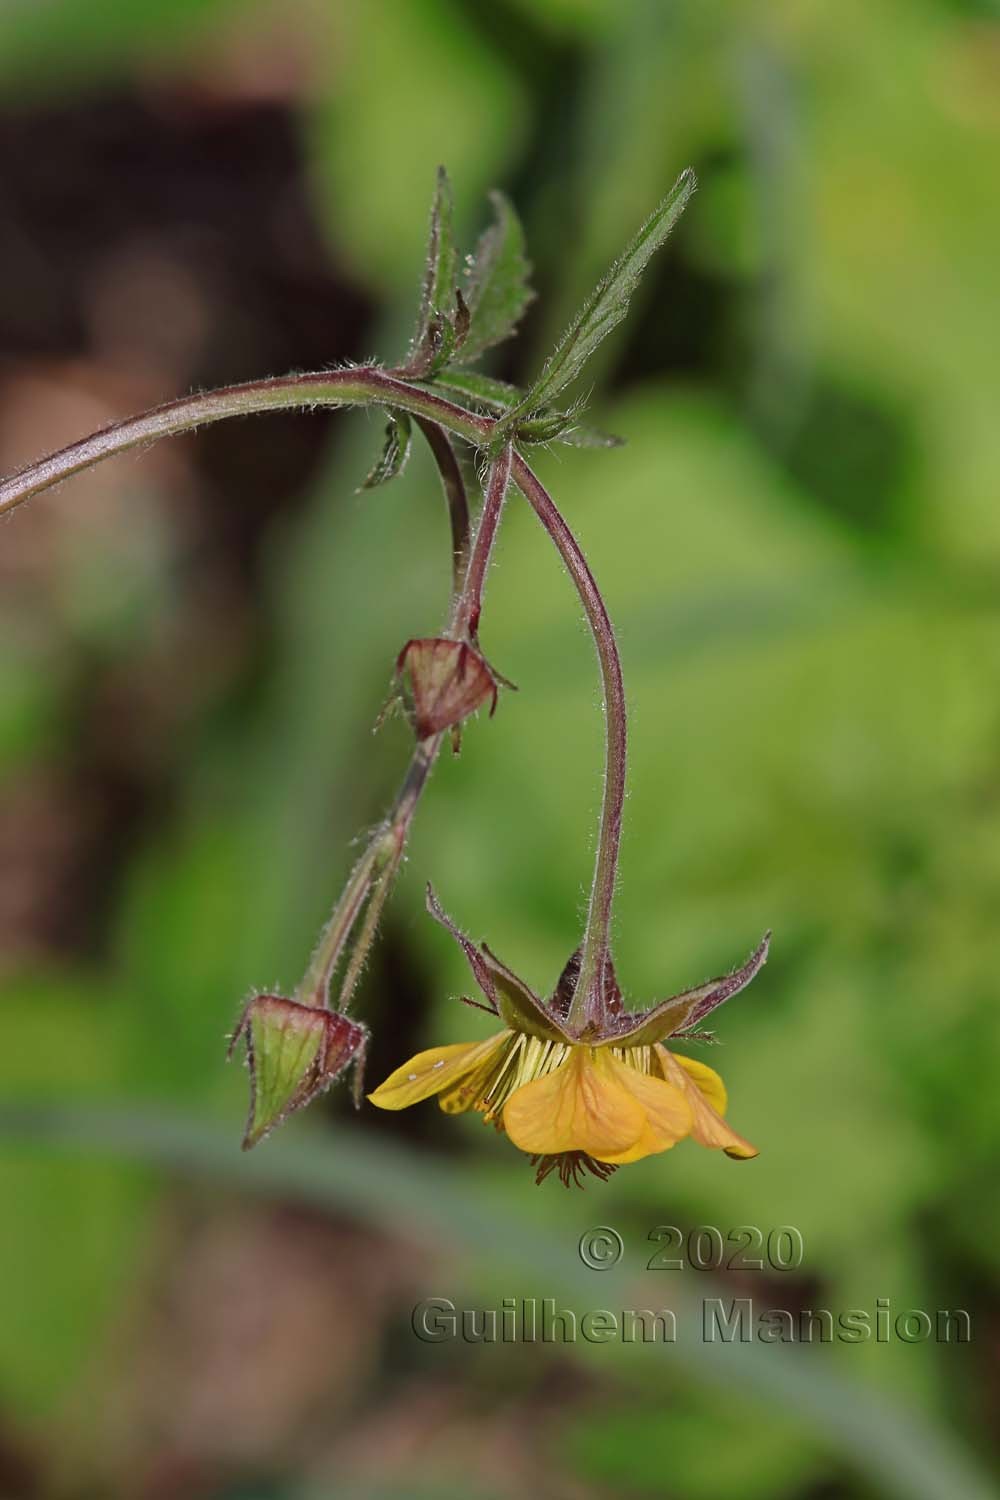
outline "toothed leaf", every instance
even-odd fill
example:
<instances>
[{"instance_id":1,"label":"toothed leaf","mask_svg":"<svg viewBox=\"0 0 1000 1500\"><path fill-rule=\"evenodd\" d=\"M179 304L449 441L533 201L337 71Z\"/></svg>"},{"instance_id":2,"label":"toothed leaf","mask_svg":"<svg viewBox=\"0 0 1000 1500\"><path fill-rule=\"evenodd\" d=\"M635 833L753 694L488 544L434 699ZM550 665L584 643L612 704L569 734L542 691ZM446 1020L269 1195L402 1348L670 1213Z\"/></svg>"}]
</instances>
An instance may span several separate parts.
<instances>
[{"instance_id":1,"label":"toothed leaf","mask_svg":"<svg viewBox=\"0 0 1000 1500\"><path fill-rule=\"evenodd\" d=\"M622 446L625 439L579 422L576 407L572 407L567 413L546 409L527 422L519 425L518 438L525 443L558 441L574 447L607 448ZM464 398L489 413L501 416L523 400L525 392L517 386L477 373L450 368L439 375L433 383L436 390L447 391Z\"/></svg>"},{"instance_id":2,"label":"toothed leaf","mask_svg":"<svg viewBox=\"0 0 1000 1500\"><path fill-rule=\"evenodd\" d=\"M579 375L592 353L626 315L630 299L648 262L670 233L696 187L695 175L689 168L680 176L669 194L645 222L624 252L595 288L545 364L539 377L511 417L546 406Z\"/></svg>"},{"instance_id":3,"label":"toothed leaf","mask_svg":"<svg viewBox=\"0 0 1000 1500\"><path fill-rule=\"evenodd\" d=\"M624 442L622 438L588 426L578 421L577 406L563 412L547 410L518 426L518 439L526 443L558 441L575 447L604 448L622 446Z\"/></svg>"},{"instance_id":4,"label":"toothed leaf","mask_svg":"<svg viewBox=\"0 0 1000 1500\"><path fill-rule=\"evenodd\" d=\"M449 178L444 167L439 167L431 213L426 265L417 327L411 346L407 367L410 374L426 374L441 366L453 353L456 343L456 319L463 320L462 305L456 298L458 257L454 239L452 194Z\"/></svg>"},{"instance_id":5,"label":"toothed leaf","mask_svg":"<svg viewBox=\"0 0 1000 1500\"><path fill-rule=\"evenodd\" d=\"M480 237L471 265L468 270L465 294L471 321L460 355L463 363L476 359L487 349L510 336L534 295L527 282L531 267L524 253L525 245L523 229L515 211L504 195L493 191L491 198L496 220Z\"/></svg>"},{"instance_id":6,"label":"toothed leaf","mask_svg":"<svg viewBox=\"0 0 1000 1500\"><path fill-rule=\"evenodd\" d=\"M502 414L518 404L526 393L518 386L475 372L453 368L441 372L434 382L435 389L454 393L493 413Z\"/></svg>"}]
</instances>

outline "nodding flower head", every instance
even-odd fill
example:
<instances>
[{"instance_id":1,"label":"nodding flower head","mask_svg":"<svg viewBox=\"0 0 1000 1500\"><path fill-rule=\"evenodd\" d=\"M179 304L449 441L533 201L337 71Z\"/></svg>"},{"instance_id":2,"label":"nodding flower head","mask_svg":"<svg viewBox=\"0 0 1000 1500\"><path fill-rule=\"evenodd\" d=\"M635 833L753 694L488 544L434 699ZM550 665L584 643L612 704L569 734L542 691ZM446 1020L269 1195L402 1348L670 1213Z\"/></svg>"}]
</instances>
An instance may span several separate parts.
<instances>
[{"instance_id":1,"label":"nodding flower head","mask_svg":"<svg viewBox=\"0 0 1000 1500\"><path fill-rule=\"evenodd\" d=\"M564 1183L582 1180L587 1172L603 1180L619 1166L666 1150L687 1137L739 1160L754 1157L758 1150L726 1124L727 1093L719 1074L702 1062L670 1051L663 1042L707 1040L698 1025L709 1013L750 982L767 959L769 934L740 969L638 1012L626 1009L610 961L606 964L597 1014L578 1030L569 1028L568 1017L579 971L579 954L572 955L549 1001L541 999L483 944L478 948L454 926L428 888L428 909L461 945L486 1004L472 1002L503 1020L504 1029L481 1041L433 1048L415 1055L368 1096L380 1108L397 1110L435 1095L447 1114L476 1109L533 1159L539 1182L555 1171Z\"/></svg>"}]
</instances>

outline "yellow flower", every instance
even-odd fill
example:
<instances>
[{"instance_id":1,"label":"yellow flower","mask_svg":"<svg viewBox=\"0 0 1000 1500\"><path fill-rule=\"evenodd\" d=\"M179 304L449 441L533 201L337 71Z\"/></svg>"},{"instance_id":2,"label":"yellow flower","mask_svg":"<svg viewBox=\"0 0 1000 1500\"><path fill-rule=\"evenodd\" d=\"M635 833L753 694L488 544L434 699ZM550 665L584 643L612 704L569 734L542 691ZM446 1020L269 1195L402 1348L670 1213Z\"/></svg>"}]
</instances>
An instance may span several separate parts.
<instances>
[{"instance_id":1,"label":"yellow flower","mask_svg":"<svg viewBox=\"0 0 1000 1500\"><path fill-rule=\"evenodd\" d=\"M476 1109L536 1161L539 1181L555 1170L566 1183L588 1171L604 1179L618 1166L661 1153L687 1137L739 1160L755 1157L758 1150L725 1123L727 1094L719 1074L702 1062L668 1051L660 1039L667 1036L703 1037L691 1024L750 981L767 957L767 938L743 969L639 1013L626 1012L611 970L599 1034L590 1026L585 1037L571 1035L566 1027L567 997L578 971L571 960L551 1001L540 1000L484 946L478 949L453 926L429 892L430 911L459 940L488 1003L486 1008L507 1022L505 1029L480 1042L454 1044L422 1051L394 1072L368 1098L381 1109L400 1110L435 1095L448 1114Z\"/></svg>"},{"instance_id":2,"label":"yellow flower","mask_svg":"<svg viewBox=\"0 0 1000 1500\"><path fill-rule=\"evenodd\" d=\"M735 1159L755 1157L757 1149L730 1128L723 1117L727 1093L719 1075L705 1064L672 1053L659 1044L630 1047L575 1045L505 1030L483 1041L433 1048L420 1053L398 1069L368 1098L379 1107L396 1111L438 1094L441 1109L453 1114L474 1108L503 1129L517 1148L540 1160L539 1178L558 1168L565 1180L585 1168L607 1176L601 1168L622 1165L665 1151L688 1135L705 1147L720 1148Z\"/></svg>"}]
</instances>

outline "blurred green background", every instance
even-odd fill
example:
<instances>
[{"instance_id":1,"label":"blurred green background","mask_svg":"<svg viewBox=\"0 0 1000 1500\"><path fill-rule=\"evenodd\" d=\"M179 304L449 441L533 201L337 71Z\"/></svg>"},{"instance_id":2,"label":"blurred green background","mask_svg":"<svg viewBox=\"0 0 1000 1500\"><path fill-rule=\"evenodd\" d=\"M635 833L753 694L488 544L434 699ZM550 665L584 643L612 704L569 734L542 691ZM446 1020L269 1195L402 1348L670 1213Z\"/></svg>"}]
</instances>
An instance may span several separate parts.
<instances>
[{"instance_id":1,"label":"blurred green background","mask_svg":"<svg viewBox=\"0 0 1000 1500\"><path fill-rule=\"evenodd\" d=\"M294 985L360 831L377 819L409 754L402 724L369 734L401 641L438 630L449 587L445 513L424 454L385 491L357 495L383 427L376 415L261 416L120 459L37 500L2 527L0 607L0 1494L6 1496L485 1497L819 1500L873 1495L986 1496L1000 1410L1000 1245L998 1060L1000 424L995 417L1000 18L988 0L879 0L757 6L689 0L356 0L65 0L7 3L0 16L0 470L189 388L404 350L410 326L435 165L449 164L466 244L485 222L485 190L502 185L523 213L540 298L494 372L527 380L580 298L685 164L702 188L593 370L593 417L629 440L621 451L542 454L539 467L584 543L620 631L634 736L616 949L625 991L648 1000L734 965L773 926L773 961L719 1022L733 1123L762 1148L744 1167L687 1144L574 1195L547 1181L476 1119L447 1120L431 1105L391 1118L334 1096L247 1159L239 1154L246 1076L222 1063L225 1035L251 985ZM453 1000L468 985L458 953L421 910L428 877L455 918L545 990L577 940L600 793L596 666L571 587L527 507L515 498L506 516L481 633L489 657L520 686L435 775L364 991L376 1079L419 1046L486 1034L488 1023ZM674 1305L691 1336L659 1349L420 1344L409 1327L413 1303L434 1294L473 1308L550 1295L575 1308ZM714 1294L780 1307L969 1309L973 1341L707 1349L684 1310ZM644 1270L662 1225L797 1226L806 1250L799 1269L761 1274ZM626 1255L614 1273L586 1271L575 1251L581 1230L606 1223L622 1233Z\"/></svg>"}]
</instances>

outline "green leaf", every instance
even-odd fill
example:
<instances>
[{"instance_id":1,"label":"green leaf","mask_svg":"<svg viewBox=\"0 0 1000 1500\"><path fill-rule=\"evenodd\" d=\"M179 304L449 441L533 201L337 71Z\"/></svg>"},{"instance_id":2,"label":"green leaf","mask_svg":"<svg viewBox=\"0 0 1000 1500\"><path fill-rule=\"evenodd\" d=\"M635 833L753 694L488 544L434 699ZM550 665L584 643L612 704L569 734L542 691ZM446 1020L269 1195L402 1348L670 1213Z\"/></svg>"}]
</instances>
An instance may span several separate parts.
<instances>
[{"instance_id":1,"label":"green leaf","mask_svg":"<svg viewBox=\"0 0 1000 1500\"><path fill-rule=\"evenodd\" d=\"M511 419L523 412L534 412L547 405L579 375L591 354L626 315L630 299L649 260L666 239L696 188L696 179L692 169L682 173L668 195L644 223L625 251L595 288L545 364L539 378L528 392L520 406L510 413Z\"/></svg>"},{"instance_id":2,"label":"green leaf","mask_svg":"<svg viewBox=\"0 0 1000 1500\"><path fill-rule=\"evenodd\" d=\"M577 419L581 406L575 405L567 411L545 409L536 417L518 426L518 438L525 443L559 441L574 447L589 448L606 448L622 446L625 439L582 423ZM448 391L474 403L479 408L495 415L501 415L514 409L526 394L519 387L475 372L466 372L450 368L434 380L434 389Z\"/></svg>"},{"instance_id":3,"label":"green leaf","mask_svg":"<svg viewBox=\"0 0 1000 1500\"><path fill-rule=\"evenodd\" d=\"M397 477L406 466L412 449L412 426L409 416L404 412L390 412L381 453L360 487L361 490L373 489Z\"/></svg>"},{"instance_id":4,"label":"green leaf","mask_svg":"<svg viewBox=\"0 0 1000 1500\"><path fill-rule=\"evenodd\" d=\"M418 322L407 365L410 374L429 374L446 362L456 346L455 317L463 316L461 304L456 298L458 258L453 231L453 202L450 182L445 167L438 168L431 215L425 271Z\"/></svg>"},{"instance_id":5,"label":"green leaf","mask_svg":"<svg viewBox=\"0 0 1000 1500\"><path fill-rule=\"evenodd\" d=\"M462 345L461 362L469 362L479 357L485 350L510 336L534 296L528 282L531 266L524 253L525 245L523 229L515 211L504 195L495 191L490 195L496 220L480 237L472 263L467 272L466 300L470 315L469 330Z\"/></svg>"},{"instance_id":6,"label":"green leaf","mask_svg":"<svg viewBox=\"0 0 1000 1500\"><path fill-rule=\"evenodd\" d=\"M434 389L449 391L475 403L480 407L493 413L502 414L514 407L524 398L525 393L520 387L479 373L450 368L439 375L434 382Z\"/></svg>"},{"instance_id":7,"label":"green leaf","mask_svg":"<svg viewBox=\"0 0 1000 1500\"><path fill-rule=\"evenodd\" d=\"M426 266L418 335L425 333L431 320L443 312L450 312L456 288L458 258L454 240L452 191L446 169L440 165L437 174L434 198L432 204Z\"/></svg>"},{"instance_id":8,"label":"green leaf","mask_svg":"<svg viewBox=\"0 0 1000 1500\"><path fill-rule=\"evenodd\" d=\"M555 435L555 440L573 447L582 448L615 448L624 446L626 440L619 435L580 423L574 422Z\"/></svg>"},{"instance_id":9,"label":"green leaf","mask_svg":"<svg viewBox=\"0 0 1000 1500\"><path fill-rule=\"evenodd\" d=\"M577 403L567 411L544 409L535 417L526 422L518 424L518 439L526 443L543 443L558 441L578 448L609 448L622 446L625 440L621 437L581 423L578 419L578 414L583 408L583 403Z\"/></svg>"}]
</instances>

